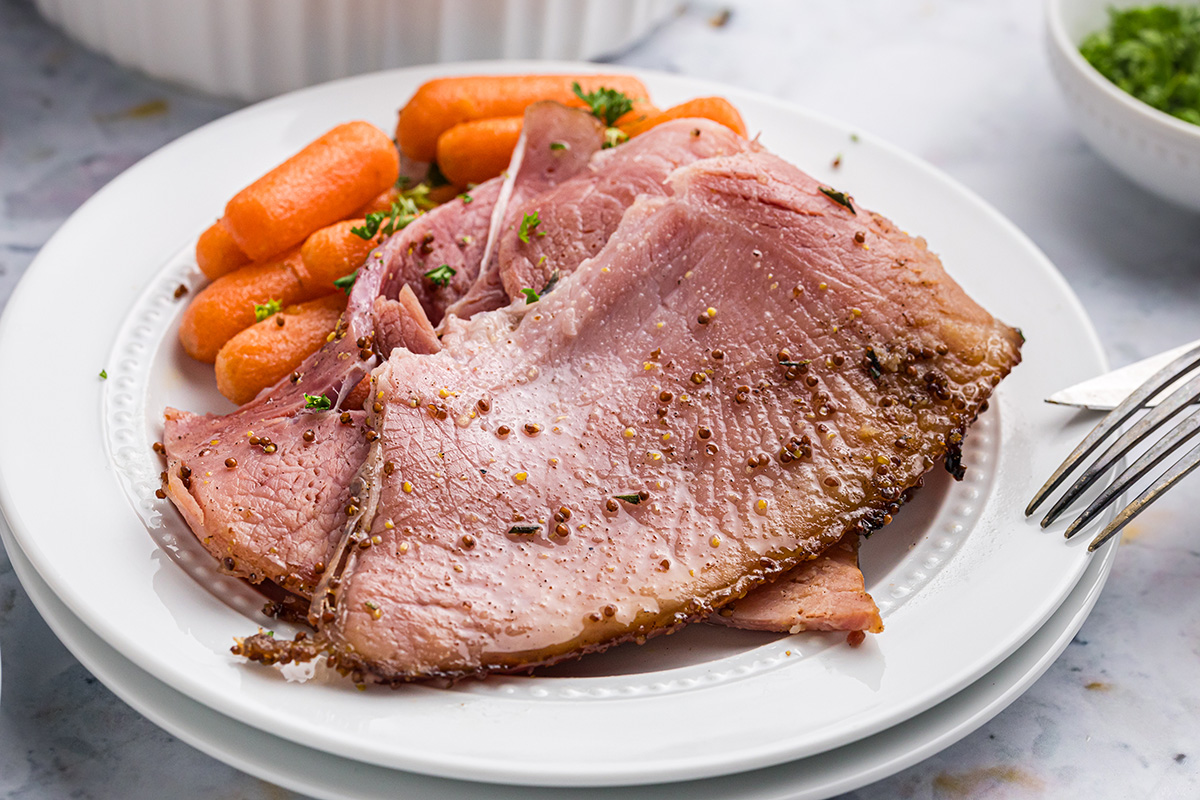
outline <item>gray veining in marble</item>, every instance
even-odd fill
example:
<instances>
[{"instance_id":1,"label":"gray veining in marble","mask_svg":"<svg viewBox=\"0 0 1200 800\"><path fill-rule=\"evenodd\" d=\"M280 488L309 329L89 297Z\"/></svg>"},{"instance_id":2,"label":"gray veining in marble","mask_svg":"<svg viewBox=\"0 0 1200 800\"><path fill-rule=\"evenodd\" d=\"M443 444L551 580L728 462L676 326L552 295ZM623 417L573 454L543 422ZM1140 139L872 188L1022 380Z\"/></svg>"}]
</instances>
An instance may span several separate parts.
<instances>
[{"instance_id":1,"label":"gray veining in marble","mask_svg":"<svg viewBox=\"0 0 1200 800\"><path fill-rule=\"evenodd\" d=\"M727 82L801 104L890 141L939 167L995 205L1043 249L1065 275L1092 317L1115 366L1200 336L1200 217L1167 206L1121 178L1089 151L1067 117L1043 56L1039 0L843 0L839 2L747 0L735 3L696 3L614 61ZM1082 631L1044 677L996 719L927 761L843 797L847 799L1200 798L1200 681L1200 527L1190 510L1199 485L1193 480L1146 514L1127 533L1108 586ZM121 170L158 147L240 105L174 88L116 66L72 43L41 21L28 0L0 0L0 310L39 248L70 213ZM218 763L164 732L116 699L67 652L43 623L0 552L0 651L3 661L0 701L0 796L16 800L300 797ZM2 376L0 390L45 392L51 384L40 376ZM718 10L734 9L726 26L710 25Z\"/></svg>"}]
</instances>

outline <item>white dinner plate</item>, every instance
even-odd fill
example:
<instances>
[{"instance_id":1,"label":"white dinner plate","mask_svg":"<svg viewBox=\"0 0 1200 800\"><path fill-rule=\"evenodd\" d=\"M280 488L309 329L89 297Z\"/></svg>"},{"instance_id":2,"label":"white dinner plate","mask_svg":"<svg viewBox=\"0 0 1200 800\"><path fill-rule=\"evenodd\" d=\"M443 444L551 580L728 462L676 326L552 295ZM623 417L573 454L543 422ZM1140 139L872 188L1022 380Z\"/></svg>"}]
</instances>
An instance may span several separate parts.
<instances>
[{"instance_id":1,"label":"white dinner plate","mask_svg":"<svg viewBox=\"0 0 1200 800\"><path fill-rule=\"evenodd\" d=\"M329 800L393 800L398 797L416 797L425 800L564 800L565 790L467 782L397 771L348 759L303 746L237 722L173 690L121 656L77 619L38 576L0 518L0 534L18 578L47 623L73 654L116 695L159 726L203 752L252 775L302 793ZM1112 565L1111 558L1095 558L1065 602L1025 644L983 677L937 706L887 730L841 748L750 773L671 784L570 790L571 800L821 800L885 778L955 743L998 714L1044 673L1073 638L1097 600Z\"/></svg>"},{"instance_id":2,"label":"white dinner plate","mask_svg":"<svg viewBox=\"0 0 1200 800\"><path fill-rule=\"evenodd\" d=\"M341 81L271 100L201 128L144 159L102 190L69 219L29 267L0 322L0 375L34 377L54 372L54 392L36 406L25 392L0 392L0 505L31 564L72 613L121 655L190 699L277 736L362 762L453 778L539 785L611 785L675 781L748 770L825 752L893 726L950 697L1001 663L1038 630L1070 593L1089 563L1085 541L1066 542L1020 515L1028 496L1086 430L1086 418L1070 418L1040 402L1052 390L1104 370L1099 344L1081 307L1055 268L1012 224L957 183L908 155L832 121L761 96L669 75L641 73L658 105L718 92L734 100L765 145L928 240L960 283L991 312L1026 331L1025 361L1002 386L966 442L967 480L957 484L935 475L916 503L863 547L864 570L888 629L854 650L830 634L777 637L696 626L639 648L630 644L535 677L495 677L446 689L423 685L359 692L348 682L319 674L312 679L244 663L229 654L231 639L267 623L254 609L263 602L235 581L218 576L168 504L152 497L161 465L150 450L166 403L194 410L216 410L211 373L181 356L173 330L184 303L174 297L178 284L200 285L187 251L235 191L337 123L361 117L390 130L397 108L423 80L446 73L588 69L580 64L476 64L393 71Z\"/></svg>"}]
</instances>

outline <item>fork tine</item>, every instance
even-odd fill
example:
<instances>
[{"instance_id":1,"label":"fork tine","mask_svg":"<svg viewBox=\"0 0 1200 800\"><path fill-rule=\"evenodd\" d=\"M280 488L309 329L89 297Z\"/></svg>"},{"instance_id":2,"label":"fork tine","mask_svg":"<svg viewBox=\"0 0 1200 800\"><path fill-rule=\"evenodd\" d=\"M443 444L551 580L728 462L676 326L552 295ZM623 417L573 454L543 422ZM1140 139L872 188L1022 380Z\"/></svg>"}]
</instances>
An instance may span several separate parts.
<instances>
[{"instance_id":1,"label":"fork tine","mask_svg":"<svg viewBox=\"0 0 1200 800\"><path fill-rule=\"evenodd\" d=\"M1078 497L1094 482L1140 442L1200 397L1200 374L1172 394L1122 435L1101 455L1095 459L1091 465L1059 499L1052 507L1040 524L1044 528L1057 520Z\"/></svg>"},{"instance_id":2,"label":"fork tine","mask_svg":"<svg viewBox=\"0 0 1200 800\"><path fill-rule=\"evenodd\" d=\"M1089 552L1096 550L1110 538L1121 530L1131 521L1177 482L1200 465L1200 444L1190 451L1125 508L1096 537L1088 546Z\"/></svg>"},{"instance_id":3,"label":"fork tine","mask_svg":"<svg viewBox=\"0 0 1200 800\"><path fill-rule=\"evenodd\" d=\"M1176 359L1156 373L1107 415L1099 423L1072 452L1056 470L1052 476L1033 497L1026 509L1026 516L1032 515L1051 493L1059 486L1082 459L1087 457L1112 431L1118 428L1146 402L1154 397L1175 381L1182 374L1200 365L1200 345Z\"/></svg>"},{"instance_id":4,"label":"fork tine","mask_svg":"<svg viewBox=\"0 0 1200 800\"><path fill-rule=\"evenodd\" d=\"M1185 418L1184 422L1172 430L1117 477L1084 511L1065 531L1065 537L1069 539L1126 490L1149 472L1165 458L1184 444L1200 431L1200 410Z\"/></svg>"}]
</instances>

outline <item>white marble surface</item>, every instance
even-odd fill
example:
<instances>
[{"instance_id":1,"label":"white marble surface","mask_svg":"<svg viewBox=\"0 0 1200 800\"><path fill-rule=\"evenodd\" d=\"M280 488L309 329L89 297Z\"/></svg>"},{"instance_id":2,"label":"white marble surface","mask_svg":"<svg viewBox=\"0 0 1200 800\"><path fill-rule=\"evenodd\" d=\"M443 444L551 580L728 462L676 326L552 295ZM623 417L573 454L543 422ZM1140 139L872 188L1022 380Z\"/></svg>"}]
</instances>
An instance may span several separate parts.
<instances>
[{"instance_id":1,"label":"white marble surface","mask_svg":"<svg viewBox=\"0 0 1200 800\"><path fill-rule=\"evenodd\" d=\"M1067 118L1043 56L1040 0L843 0L823 3L750 0L732 4L698 3L615 61L719 80L794 101L883 137L938 166L994 204L1046 251L1081 297L1115 366L1200 336L1200 217L1165 206L1118 176L1089 151ZM992 722L932 759L844 797L865 800L900 798L1200 798L1200 595L1200 528L1190 512L1198 484L1193 479L1142 517L1125 538L1107 589L1077 638L1040 682ZM39 20L28 0L0 0L0 309L41 245L79 204L129 164L198 125L235 109L238 104L185 92L126 71L72 44ZM0 648L3 682L0 698L0 797L34 800L65 798L293 798L299 796L239 773L166 734L115 698L69 655L44 625L0 552ZM2 376L0 389L45 392L53 386L45 376ZM726 25L715 28L709 21L724 6L734 10Z\"/></svg>"}]
</instances>

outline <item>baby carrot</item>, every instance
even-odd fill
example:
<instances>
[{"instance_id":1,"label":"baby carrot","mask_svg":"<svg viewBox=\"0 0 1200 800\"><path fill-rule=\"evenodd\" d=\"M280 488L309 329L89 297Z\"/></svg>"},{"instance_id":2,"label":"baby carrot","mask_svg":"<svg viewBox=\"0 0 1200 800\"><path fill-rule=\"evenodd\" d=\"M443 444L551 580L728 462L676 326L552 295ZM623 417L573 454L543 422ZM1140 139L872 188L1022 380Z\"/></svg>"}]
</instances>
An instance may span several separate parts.
<instances>
[{"instance_id":1,"label":"baby carrot","mask_svg":"<svg viewBox=\"0 0 1200 800\"><path fill-rule=\"evenodd\" d=\"M198 266L209 280L213 280L250 262L250 258L243 252L220 219L219 220L202 233L197 242L195 255Z\"/></svg>"},{"instance_id":2,"label":"baby carrot","mask_svg":"<svg viewBox=\"0 0 1200 800\"><path fill-rule=\"evenodd\" d=\"M252 259L259 260L272 256L300 243L313 231L348 216L392 185L399 174L399 156L386 134L366 122L350 122L333 129L237 194L226 205L224 223L238 246Z\"/></svg>"},{"instance_id":3,"label":"baby carrot","mask_svg":"<svg viewBox=\"0 0 1200 800\"><path fill-rule=\"evenodd\" d=\"M230 338L256 322L256 306L268 306L273 301L284 306L311 299L329 292L322 290L307 290L299 276L303 268L299 251L295 249L281 258L245 266L215 280L196 295L182 316L179 331L179 339L185 351L200 362L213 363L219 350Z\"/></svg>"},{"instance_id":4,"label":"baby carrot","mask_svg":"<svg viewBox=\"0 0 1200 800\"><path fill-rule=\"evenodd\" d=\"M690 117L705 118L722 124L742 136L747 136L747 130L740 114L735 107L722 97L705 97L686 101L642 120L618 124L630 137L636 136L658 125L670 120Z\"/></svg>"},{"instance_id":5,"label":"baby carrot","mask_svg":"<svg viewBox=\"0 0 1200 800\"><path fill-rule=\"evenodd\" d=\"M289 306L240 332L226 343L217 354L215 364L217 387L222 394L233 402L240 405L250 401L263 389L274 384L292 372L310 355L324 344L346 305L346 296L340 292L311 301Z\"/></svg>"},{"instance_id":6,"label":"baby carrot","mask_svg":"<svg viewBox=\"0 0 1200 800\"><path fill-rule=\"evenodd\" d=\"M553 100L575 106L583 105L573 92L573 83L578 82L585 93L604 87L619 91L636 101L647 102L649 94L645 86L639 79L624 75L515 75L511 76L473 76L436 79L423 84L400 112L396 132L396 139L403 154L416 161L429 162L436 158L438 136L460 123L486 118L519 116L529 104L542 100Z\"/></svg>"},{"instance_id":7,"label":"baby carrot","mask_svg":"<svg viewBox=\"0 0 1200 800\"><path fill-rule=\"evenodd\" d=\"M360 220L371 213L380 212L387 212L390 208L392 203L398 198L399 194L398 190L393 186L385 190L373 198L365 204L347 217L351 219Z\"/></svg>"},{"instance_id":8,"label":"baby carrot","mask_svg":"<svg viewBox=\"0 0 1200 800\"><path fill-rule=\"evenodd\" d=\"M507 168L520 135L523 123L523 116L512 116L474 120L458 124L441 134L437 141L437 164L446 178L459 187L480 183L497 176Z\"/></svg>"},{"instance_id":9,"label":"baby carrot","mask_svg":"<svg viewBox=\"0 0 1200 800\"><path fill-rule=\"evenodd\" d=\"M381 242L379 237L366 240L351 232L353 228L364 226L365 220L359 219L339 222L321 229L310 235L300 249L301 269L296 270L305 292L316 295L337 291L338 287L332 282L353 272L361 266L371 250Z\"/></svg>"}]
</instances>

